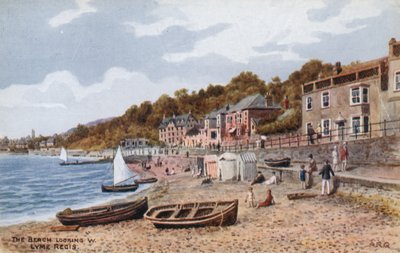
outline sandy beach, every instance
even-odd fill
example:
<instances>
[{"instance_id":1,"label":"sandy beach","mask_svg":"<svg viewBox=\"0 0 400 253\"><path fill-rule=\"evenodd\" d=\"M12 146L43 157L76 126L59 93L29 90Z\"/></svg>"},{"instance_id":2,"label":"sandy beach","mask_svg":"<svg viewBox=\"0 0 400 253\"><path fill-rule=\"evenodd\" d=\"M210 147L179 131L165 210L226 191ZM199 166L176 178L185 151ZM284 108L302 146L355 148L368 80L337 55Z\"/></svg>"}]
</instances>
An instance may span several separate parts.
<instances>
[{"instance_id":1,"label":"sandy beach","mask_svg":"<svg viewBox=\"0 0 400 253\"><path fill-rule=\"evenodd\" d=\"M227 227L211 227L191 229L157 229L149 222L142 219L92 227L82 227L73 232L51 232L49 227L61 224L55 219L49 222L32 222L0 228L1 240L1 252L400 252L400 216L386 212L384 208L354 201L350 198L342 197L338 195L322 196L310 199L287 200L286 193L299 191L300 185L284 181L278 185L254 185L255 196L258 201L264 200L267 188L271 188L276 204L270 207L256 209L247 207L244 201L249 183L243 182L215 182L209 185L201 185L202 178L193 178L190 173L182 171L183 158L167 158L162 168L153 166L150 171L143 171L138 165L130 165L136 172L158 177L159 181L146 191L140 193L131 198L146 195L149 199L149 206L167 203L179 203L191 201L202 201L239 199L238 221L235 225ZM164 172L166 166L175 166L176 175L166 176ZM318 193L320 188L316 186L311 191Z\"/></svg>"}]
</instances>

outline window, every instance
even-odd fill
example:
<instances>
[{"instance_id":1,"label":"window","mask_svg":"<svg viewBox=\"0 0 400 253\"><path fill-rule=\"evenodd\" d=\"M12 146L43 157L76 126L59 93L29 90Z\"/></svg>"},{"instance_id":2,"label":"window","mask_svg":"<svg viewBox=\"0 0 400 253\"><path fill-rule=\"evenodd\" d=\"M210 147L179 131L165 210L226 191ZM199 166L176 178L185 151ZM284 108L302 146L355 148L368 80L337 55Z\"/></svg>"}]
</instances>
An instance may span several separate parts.
<instances>
[{"instance_id":1,"label":"window","mask_svg":"<svg viewBox=\"0 0 400 253\"><path fill-rule=\"evenodd\" d=\"M395 75L395 90L398 91L400 90L400 71L398 72L396 72Z\"/></svg>"},{"instance_id":2,"label":"window","mask_svg":"<svg viewBox=\"0 0 400 253\"><path fill-rule=\"evenodd\" d=\"M364 133L368 133L369 131L369 118L368 116L364 116L363 118L363 122L364 126L363 124Z\"/></svg>"},{"instance_id":3,"label":"window","mask_svg":"<svg viewBox=\"0 0 400 253\"><path fill-rule=\"evenodd\" d=\"M232 117L230 116L227 117L227 122L230 123L232 123Z\"/></svg>"},{"instance_id":4,"label":"window","mask_svg":"<svg viewBox=\"0 0 400 253\"><path fill-rule=\"evenodd\" d=\"M216 131L211 131L211 139L216 139L217 138L217 134Z\"/></svg>"},{"instance_id":5,"label":"window","mask_svg":"<svg viewBox=\"0 0 400 253\"><path fill-rule=\"evenodd\" d=\"M360 88L358 87L356 88L352 88L351 91L351 104L359 104L361 100L360 99Z\"/></svg>"},{"instance_id":6,"label":"window","mask_svg":"<svg viewBox=\"0 0 400 253\"><path fill-rule=\"evenodd\" d=\"M369 103L369 88L365 87L357 87L351 89L351 103L352 105L364 103Z\"/></svg>"},{"instance_id":7,"label":"window","mask_svg":"<svg viewBox=\"0 0 400 253\"><path fill-rule=\"evenodd\" d=\"M360 122L361 124L360 119L361 121L360 117L352 117L352 126L353 134L357 134L360 133L360 124L361 126Z\"/></svg>"},{"instance_id":8,"label":"window","mask_svg":"<svg viewBox=\"0 0 400 253\"><path fill-rule=\"evenodd\" d=\"M311 97L307 97L306 100L306 110L311 110L312 108L312 98Z\"/></svg>"},{"instance_id":9,"label":"window","mask_svg":"<svg viewBox=\"0 0 400 253\"><path fill-rule=\"evenodd\" d=\"M329 92L323 92L322 95L321 100L322 108L326 108L330 106L330 99Z\"/></svg>"},{"instance_id":10,"label":"window","mask_svg":"<svg viewBox=\"0 0 400 253\"><path fill-rule=\"evenodd\" d=\"M363 103L367 103L369 102L368 95L368 88L364 87L363 89L362 87L362 101Z\"/></svg>"},{"instance_id":11,"label":"window","mask_svg":"<svg viewBox=\"0 0 400 253\"><path fill-rule=\"evenodd\" d=\"M321 121L322 125L322 135L326 136L330 134L330 119L324 119Z\"/></svg>"}]
</instances>

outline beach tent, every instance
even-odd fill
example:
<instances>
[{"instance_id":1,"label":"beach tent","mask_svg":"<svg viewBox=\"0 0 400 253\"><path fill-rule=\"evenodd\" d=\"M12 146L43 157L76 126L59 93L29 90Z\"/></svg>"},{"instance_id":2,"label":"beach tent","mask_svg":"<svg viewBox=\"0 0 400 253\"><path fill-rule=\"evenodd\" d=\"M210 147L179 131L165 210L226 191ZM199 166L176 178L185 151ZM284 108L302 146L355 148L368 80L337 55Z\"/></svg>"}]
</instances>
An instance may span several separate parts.
<instances>
[{"instance_id":1,"label":"beach tent","mask_svg":"<svg viewBox=\"0 0 400 253\"><path fill-rule=\"evenodd\" d=\"M238 179L237 170L237 155L233 153L230 153L226 152L219 157L218 162L218 169L219 179L223 181L230 180L236 180Z\"/></svg>"},{"instance_id":2,"label":"beach tent","mask_svg":"<svg viewBox=\"0 0 400 253\"><path fill-rule=\"evenodd\" d=\"M218 161L218 157L215 155L206 155L204 158L204 166L205 174L210 176L213 178L218 178L218 165L217 167Z\"/></svg>"},{"instance_id":3,"label":"beach tent","mask_svg":"<svg viewBox=\"0 0 400 253\"><path fill-rule=\"evenodd\" d=\"M242 153L238 155L237 164L238 162L238 176L240 176L240 180L243 181L251 181L256 177L257 171L257 159L255 153L247 152L246 153Z\"/></svg>"},{"instance_id":4,"label":"beach tent","mask_svg":"<svg viewBox=\"0 0 400 253\"><path fill-rule=\"evenodd\" d=\"M204 168L204 157L197 157L197 169L196 174L199 174L203 176L205 175Z\"/></svg>"}]
</instances>

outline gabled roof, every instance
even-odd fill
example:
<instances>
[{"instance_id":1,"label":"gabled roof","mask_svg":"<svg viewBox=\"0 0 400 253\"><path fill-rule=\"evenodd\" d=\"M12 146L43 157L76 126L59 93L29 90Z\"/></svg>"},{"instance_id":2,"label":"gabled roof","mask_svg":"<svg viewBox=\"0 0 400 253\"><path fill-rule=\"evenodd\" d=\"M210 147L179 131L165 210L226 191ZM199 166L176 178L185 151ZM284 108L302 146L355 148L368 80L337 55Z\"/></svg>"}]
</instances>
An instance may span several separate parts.
<instances>
[{"instance_id":1,"label":"gabled roof","mask_svg":"<svg viewBox=\"0 0 400 253\"><path fill-rule=\"evenodd\" d=\"M267 107L266 105L264 96L260 94L256 94L251 96L246 97L230 108L229 112L242 111L240 110L251 109L265 109L270 108L279 109L280 107L279 105L275 104L274 103L271 107Z\"/></svg>"},{"instance_id":2,"label":"gabled roof","mask_svg":"<svg viewBox=\"0 0 400 253\"><path fill-rule=\"evenodd\" d=\"M218 109L214 110L208 114L206 116L205 114L205 119L216 119L217 115L221 114L225 114L229 112L229 111L232 106L233 105L228 104Z\"/></svg>"},{"instance_id":3,"label":"gabled roof","mask_svg":"<svg viewBox=\"0 0 400 253\"><path fill-rule=\"evenodd\" d=\"M257 159L255 153L247 152L245 153L243 153L239 154L239 158L245 163L257 163Z\"/></svg>"},{"instance_id":4,"label":"gabled roof","mask_svg":"<svg viewBox=\"0 0 400 253\"><path fill-rule=\"evenodd\" d=\"M170 117L163 119L161 123L160 124L159 129L165 128L169 125L168 124L172 123L177 127L183 127L187 126L187 124L190 118L193 118L197 123L197 121L193 116L192 114L182 114L184 115L179 115L175 117Z\"/></svg>"}]
</instances>

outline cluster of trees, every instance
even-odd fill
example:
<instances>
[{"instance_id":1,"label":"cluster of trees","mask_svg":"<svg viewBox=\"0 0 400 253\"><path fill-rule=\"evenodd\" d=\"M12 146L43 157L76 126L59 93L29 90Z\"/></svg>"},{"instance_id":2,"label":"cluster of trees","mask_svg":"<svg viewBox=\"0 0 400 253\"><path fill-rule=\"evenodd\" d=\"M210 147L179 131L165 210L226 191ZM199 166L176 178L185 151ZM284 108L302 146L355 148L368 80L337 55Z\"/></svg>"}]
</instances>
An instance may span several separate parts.
<instances>
[{"instance_id":1,"label":"cluster of trees","mask_svg":"<svg viewBox=\"0 0 400 253\"><path fill-rule=\"evenodd\" d=\"M119 141L125 138L131 138L142 137L150 139L156 145L158 141L158 127L162 120L164 115L168 117L175 113L176 115L190 112L197 118L201 118L206 114L229 103L232 104L236 103L245 97L257 93L266 94L267 92L273 95L275 103L280 103L287 95L290 102L290 107L294 109L292 114L283 121L266 122L258 128L259 133L266 134L294 130L301 126L301 104L302 84L309 81L317 79L318 75L330 75L334 67L330 64L324 64L318 60L311 60L303 65L301 69L292 73L287 80L282 82L279 77L275 77L267 84L255 74L251 72L243 72L234 78L226 85L210 84L204 89L190 92L184 88L176 91L173 97L166 94L161 95L155 102L145 101L138 105L132 105L122 116L114 118L112 120L94 126L88 127L84 125L78 125L76 129L65 139L63 143L70 148L101 149L118 145Z\"/></svg>"}]
</instances>

